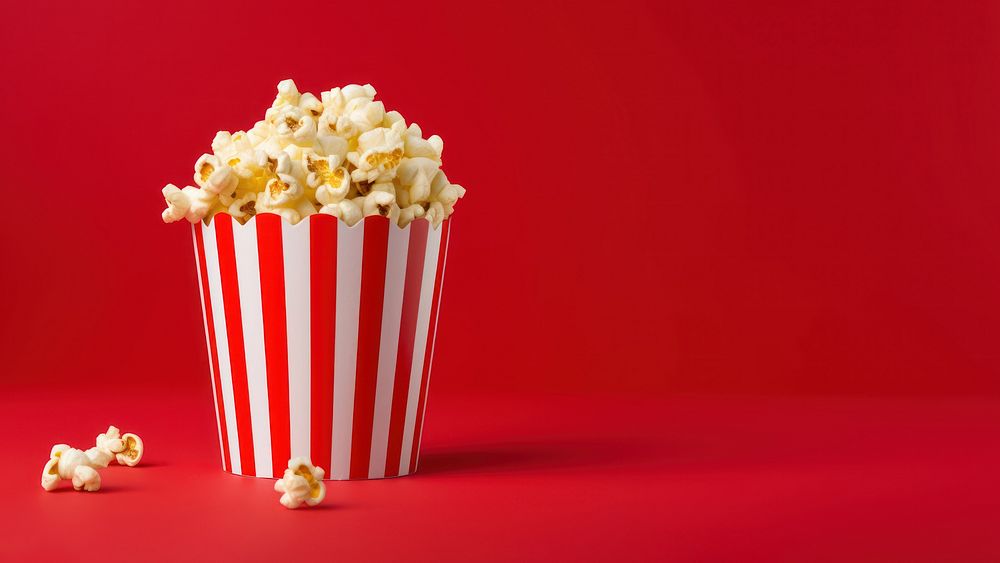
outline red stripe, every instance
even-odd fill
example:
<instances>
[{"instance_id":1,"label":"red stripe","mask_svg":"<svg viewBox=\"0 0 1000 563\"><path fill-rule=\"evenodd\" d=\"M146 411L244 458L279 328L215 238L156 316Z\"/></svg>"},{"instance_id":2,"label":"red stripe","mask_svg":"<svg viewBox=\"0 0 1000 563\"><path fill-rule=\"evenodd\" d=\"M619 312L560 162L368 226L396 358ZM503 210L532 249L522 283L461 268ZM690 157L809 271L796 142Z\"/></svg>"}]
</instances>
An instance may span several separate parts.
<instances>
[{"instance_id":1,"label":"red stripe","mask_svg":"<svg viewBox=\"0 0 1000 563\"><path fill-rule=\"evenodd\" d=\"M367 478L369 471L378 366L389 231L390 221L383 217L369 217L364 222L364 232L359 313L358 342L351 448L350 478Z\"/></svg>"},{"instance_id":2,"label":"red stripe","mask_svg":"<svg viewBox=\"0 0 1000 563\"><path fill-rule=\"evenodd\" d=\"M248 387L238 279L233 234L232 217L225 214L219 214L214 217L218 250L223 298L230 356L231 374L234 393L237 431L242 475L256 475Z\"/></svg>"},{"instance_id":3,"label":"red stripe","mask_svg":"<svg viewBox=\"0 0 1000 563\"><path fill-rule=\"evenodd\" d=\"M290 438L287 337L281 216L266 213L256 216L257 237L262 305L262 314L265 349L273 476L278 477L282 474L290 457Z\"/></svg>"},{"instance_id":4,"label":"red stripe","mask_svg":"<svg viewBox=\"0 0 1000 563\"><path fill-rule=\"evenodd\" d=\"M311 322L311 460L318 466L325 466L332 461L332 442L335 321L336 317L337 255L337 218L317 213L308 219L310 227Z\"/></svg>"},{"instance_id":5,"label":"red stripe","mask_svg":"<svg viewBox=\"0 0 1000 563\"><path fill-rule=\"evenodd\" d=\"M422 432L422 427L431 361L434 340L436 336L436 328L444 264L447 251L449 221L444 221L441 226L441 236L439 244L439 251L436 269L430 318L421 379L421 384L416 414L413 442L410 459L409 473L413 473L416 469L416 465Z\"/></svg>"},{"instance_id":6,"label":"red stripe","mask_svg":"<svg viewBox=\"0 0 1000 563\"><path fill-rule=\"evenodd\" d=\"M411 221L409 238L396 365L393 387L385 473L386 478L399 475L399 468L411 370L424 260L428 233L428 221Z\"/></svg>"},{"instance_id":7,"label":"red stripe","mask_svg":"<svg viewBox=\"0 0 1000 563\"><path fill-rule=\"evenodd\" d=\"M203 225L200 221L194 227L196 242L197 258L199 262L202 291L204 297L205 313L205 320L208 333L209 347L209 352L213 375L218 422L220 428L225 471L232 471L225 414L224 414L218 354L211 297L210 295L204 244Z\"/></svg>"}]
</instances>

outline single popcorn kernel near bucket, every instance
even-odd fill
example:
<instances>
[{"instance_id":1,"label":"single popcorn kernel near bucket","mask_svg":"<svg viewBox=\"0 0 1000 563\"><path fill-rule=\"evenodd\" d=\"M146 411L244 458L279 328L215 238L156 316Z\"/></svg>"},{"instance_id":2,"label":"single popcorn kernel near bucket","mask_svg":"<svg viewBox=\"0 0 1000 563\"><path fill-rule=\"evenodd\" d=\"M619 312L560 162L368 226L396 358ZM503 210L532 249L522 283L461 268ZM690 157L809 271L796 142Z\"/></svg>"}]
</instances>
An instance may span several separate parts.
<instances>
[{"instance_id":1,"label":"single popcorn kernel near bucket","mask_svg":"<svg viewBox=\"0 0 1000 563\"><path fill-rule=\"evenodd\" d=\"M100 490L101 484L101 478L87 454L79 449L72 448L64 443L53 446L50 454L50 458L44 467L41 479L41 486L47 491L54 491L62 480L70 480L75 490L91 492Z\"/></svg>"},{"instance_id":2,"label":"single popcorn kernel near bucket","mask_svg":"<svg viewBox=\"0 0 1000 563\"><path fill-rule=\"evenodd\" d=\"M289 509L299 508L303 503L309 506L314 506L325 500L326 488L322 481L325 471L321 468L313 466L309 458L299 457L290 460L282 478L275 482L275 491L283 493L279 500L282 505Z\"/></svg>"},{"instance_id":3,"label":"single popcorn kernel near bucket","mask_svg":"<svg viewBox=\"0 0 1000 563\"><path fill-rule=\"evenodd\" d=\"M181 189L169 184L162 190L167 207L162 214L163 222L186 221L208 223L217 213L226 213L242 224L259 213L273 213L294 224L315 213L329 214L352 226L367 216L383 215L402 227L417 219L427 219L436 229L454 210L455 203L465 195L464 187L450 183L442 169L443 142L437 134L424 138L422 129L415 123L408 124L398 111L387 111L371 85L349 85L323 92L318 97L310 93L300 93L292 79L280 81L277 96L263 118L246 131L219 131L211 143L212 154L203 154L194 165L193 185Z\"/></svg>"},{"instance_id":4,"label":"single popcorn kernel near bucket","mask_svg":"<svg viewBox=\"0 0 1000 563\"><path fill-rule=\"evenodd\" d=\"M107 467L113 458L121 465L132 467L136 466L141 460L144 450L143 442L139 436L129 433L122 435L117 427L109 426L107 431L97 436L95 447L89 449L86 453L95 467Z\"/></svg>"}]
</instances>

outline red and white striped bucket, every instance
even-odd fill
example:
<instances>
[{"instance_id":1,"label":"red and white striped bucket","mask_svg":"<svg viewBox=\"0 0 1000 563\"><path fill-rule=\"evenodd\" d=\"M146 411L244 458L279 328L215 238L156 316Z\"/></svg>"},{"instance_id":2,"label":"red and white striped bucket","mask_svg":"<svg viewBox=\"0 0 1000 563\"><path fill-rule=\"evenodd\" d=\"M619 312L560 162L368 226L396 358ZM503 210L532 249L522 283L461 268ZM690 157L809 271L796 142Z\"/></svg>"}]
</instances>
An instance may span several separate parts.
<instances>
[{"instance_id":1,"label":"red and white striped bucket","mask_svg":"<svg viewBox=\"0 0 1000 563\"><path fill-rule=\"evenodd\" d=\"M317 214L292 225L271 214L261 214L242 225L221 213L208 225L194 224L193 232L224 469L235 474L263 477L281 476L290 457L305 456L326 469L328 479L368 479L406 475L416 470L434 345L449 232L449 220L436 229L421 219L401 229L382 217L369 217L351 228L332 216Z\"/></svg>"}]
</instances>

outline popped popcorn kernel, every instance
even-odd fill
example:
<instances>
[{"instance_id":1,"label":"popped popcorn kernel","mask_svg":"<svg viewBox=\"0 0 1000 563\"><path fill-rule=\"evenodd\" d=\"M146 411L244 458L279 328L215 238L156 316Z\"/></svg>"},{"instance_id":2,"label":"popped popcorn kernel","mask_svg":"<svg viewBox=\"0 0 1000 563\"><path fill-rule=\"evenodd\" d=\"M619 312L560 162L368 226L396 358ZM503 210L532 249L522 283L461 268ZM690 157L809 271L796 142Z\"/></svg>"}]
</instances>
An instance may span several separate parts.
<instances>
[{"instance_id":1,"label":"popped popcorn kernel","mask_svg":"<svg viewBox=\"0 0 1000 563\"><path fill-rule=\"evenodd\" d=\"M275 491L283 493L279 500L282 505L289 509L296 509L303 505L314 506L325 500L326 488L322 480L326 472L322 468L313 466L308 458L299 457L291 459L281 479L277 480L274 487Z\"/></svg>"}]
</instances>

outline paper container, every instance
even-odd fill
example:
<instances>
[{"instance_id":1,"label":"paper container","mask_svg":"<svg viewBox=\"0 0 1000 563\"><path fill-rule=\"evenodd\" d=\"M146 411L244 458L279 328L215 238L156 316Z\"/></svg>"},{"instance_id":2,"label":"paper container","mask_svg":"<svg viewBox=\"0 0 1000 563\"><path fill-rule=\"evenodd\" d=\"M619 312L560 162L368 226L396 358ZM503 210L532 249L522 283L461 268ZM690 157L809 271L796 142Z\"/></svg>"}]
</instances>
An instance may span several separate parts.
<instances>
[{"instance_id":1,"label":"paper container","mask_svg":"<svg viewBox=\"0 0 1000 563\"><path fill-rule=\"evenodd\" d=\"M235 474L262 477L280 477L291 457L306 456L327 471L327 479L367 479L406 475L416 470L433 352L449 232L449 221L435 229L421 219L402 229L382 217L370 217L350 228L332 216L317 214L293 226L272 214L261 214L242 225L227 215L217 215L209 225L194 224L193 233L224 470Z\"/></svg>"}]
</instances>

